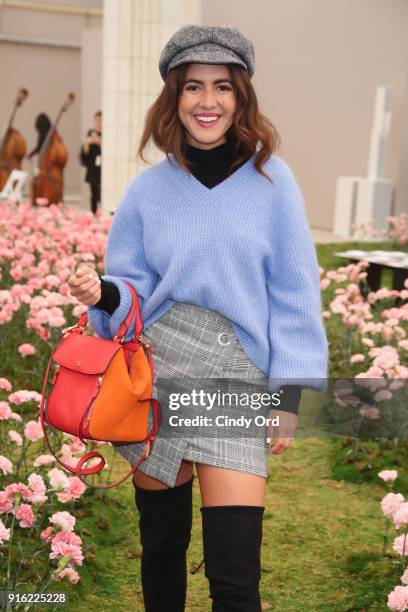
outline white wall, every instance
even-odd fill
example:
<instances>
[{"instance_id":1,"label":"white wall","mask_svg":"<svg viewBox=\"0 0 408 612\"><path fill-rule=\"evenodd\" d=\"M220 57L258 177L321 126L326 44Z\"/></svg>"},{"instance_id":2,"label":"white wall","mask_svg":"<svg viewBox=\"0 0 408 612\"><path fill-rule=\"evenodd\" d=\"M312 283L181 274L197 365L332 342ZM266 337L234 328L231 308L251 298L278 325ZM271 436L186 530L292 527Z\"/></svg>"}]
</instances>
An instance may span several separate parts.
<instances>
[{"instance_id":1,"label":"white wall","mask_svg":"<svg viewBox=\"0 0 408 612\"><path fill-rule=\"evenodd\" d=\"M408 125L401 143L402 122L408 113L406 84L408 49L408 2L404 0L253 0L225 0L205 0L202 4L203 24L235 25L254 41L256 52L256 72L253 80L263 110L277 127L283 142L278 154L288 161L299 179L305 198L309 221L315 227L331 229L333 220L336 182L338 175L365 176L367 171L369 146L376 86L385 85L392 89L393 113L385 175L398 181L399 192L398 207L408 213L408 191L406 165L408 158ZM401 152L405 151L405 168L400 166Z\"/></svg>"}]
</instances>

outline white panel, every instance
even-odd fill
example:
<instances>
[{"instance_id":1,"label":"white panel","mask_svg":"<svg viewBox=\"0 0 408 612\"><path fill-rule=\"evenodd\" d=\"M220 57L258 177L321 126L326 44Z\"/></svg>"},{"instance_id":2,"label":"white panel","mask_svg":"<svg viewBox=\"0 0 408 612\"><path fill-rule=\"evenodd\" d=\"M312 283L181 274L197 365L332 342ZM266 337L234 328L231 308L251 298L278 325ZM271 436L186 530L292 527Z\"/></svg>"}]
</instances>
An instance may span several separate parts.
<instances>
[{"instance_id":1,"label":"white panel","mask_svg":"<svg viewBox=\"0 0 408 612\"><path fill-rule=\"evenodd\" d=\"M114 22L106 24L104 28L104 56L106 57L117 56L119 53L119 33L120 29L119 27L119 23Z\"/></svg>"},{"instance_id":2,"label":"white panel","mask_svg":"<svg viewBox=\"0 0 408 612\"><path fill-rule=\"evenodd\" d=\"M150 14L151 20L152 22L159 23L160 19L160 0L150 0Z\"/></svg>"},{"instance_id":3,"label":"white panel","mask_svg":"<svg viewBox=\"0 0 408 612\"><path fill-rule=\"evenodd\" d=\"M192 0L187 3L183 0L120 0L115 8L108 8L118 21L107 21L104 30L105 35L104 98L104 150L106 157L103 174L103 207L106 211L116 207L131 178L147 166L136 155L148 110L162 89L163 85L158 68L159 57L163 47L178 28L184 23L189 23L196 13L199 0ZM154 146L149 145L145 155L154 162L166 157Z\"/></svg>"},{"instance_id":4,"label":"white panel","mask_svg":"<svg viewBox=\"0 0 408 612\"><path fill-rule=\"evenodd\" d=\"M132 44L132 33L133 29L131 20L129 20L122 24L121 23L121 27L120 34L118 44L118 52L120 56L128 56L131 54Z\"/></svg>"},{"instance_id":5,"label":"white panel","mask_svg":"<svg viewBox=\"0 0 408 612\"><path fill-rule=\"evenodd\" d=\"M106 23L119 22L119 9L120 3L116 0L105 0L103 8L103 18Z\"/></svg>"},{"instance_id":6,"label":"white panel","mask_svg":"<svg viewBox=\"0 0 408 612\"><path fill-rule=\"evenodd\" d=\"M149 57L153 58L157 58L157 62L158 64L159 57L162 50L159 27L156 23L149 26L149 49L148 53Z\"/></svg>"},{"instance_id":7,"label":"white panel","mask_svg":"<svg viewBox=\"0 0 408 612\"><path fill-rule=\"evenodd\" d=\"M116 119L117 115L118 103L117 105L118 99L115 91L111 90L112 91L105 91L104 100L104 105L103 112L104 116L114 119Z\"/></svg>"},{"instance_id":8,"label":"white panel","mask_svg":"<svg viewBox=\"0 0 408 612\"><path fill-rule=\"evenodd\" d=\"M356 203L357 193L357 179L354 177L338 177L337 182L334 220L333 225L333 231L337 236L352 237L354 232L352 228L352 223L354 223Z\"/></svg>"},{"instance_id":9,"label":"white panel","mask_svg":"<svg viewBox=\"0 0 408 612\"><path fill-rule=\"evenodd\" d=\"M104 70L103 76L104 80L104 87L105 91L110 91L114 92L117 91L118 83L118 77L119 73L118 68L118 58L111 56L113 57L106 57L104 61L103 71Z\"/></svg>"},{"instance_id":10,"label":"white panel","mask_svg":"<svg viewBox=\"0 0 408 612\"><path fill-rule=\"evenodd\" d=\"M182 24L184 20L184 0L161 0L160 5L161 21L162 23L177 24L179 23Z\"/></svg>"},{"instance_id":11,"label":"white panel","mask_svg":"<svg viewBox=\"0 0 408 612\"><path fill-rule=\"evenodd\" d=\"M184 16L183 14L184 23L189 24L200 24L202 20L201 11L201 2L196 0L184 0Z\"/></svg>"},{"instance_id":12,"label":"white panel","mask_svg":"<svg viewBox=\"0 0 408 612\"><path fill-rule=\"evenodd\" d=\"M138 25L134 24L132 31L130 43L131 47L131 53L133 58L142 58L142 43L141 26L140 22Z\"/></svg>"},{"instance_id":13,"label":"white panel","mask_svg":"<svg viewBox=\"0 0 408 612\"><path fill-rule=\"evenodd\" d=\"M119 92L117 96L119 112L117 116L117 126L128 126L130 119L130 110L131 98L130 93L126 91L127 92Z\"/></svg>"},{"instance_id":14,"label":"white panel","mask_svg":"<svg viewBox=\"0 0 408 612\"><path fill-rule=\"evenodd\" d=\"M126 92L129 94L131 90L130 70L130 59L127 55L127 57L120 57L118 63L118 69L119 73L118 80L118 92Z\"/></svg>"},{"instance_id":15,"label":"white panel","mask_svg":"<svg viewBox=\"0 0 408 612\"><path fill-rule=\"evenodd\" d=\"M160 90L157 86L157 77L156 73L159 73L158 66L158 62L156 58L146 60L147 74L148 81L146 85L146 92L155 96L157 96Z\"/></svg>"},{"instance_id":16,"label":"white panel","mask_svg":"<svg viewBox=\"0 0 408 612\"><path fill-rule=\"evenodd\" d=\"M141 26L140 30L142 39L141 52L141 57L143 58L147 58L149 57L149 53L150 43L149 41L151 25L146 23L142 23ZM152 26L155 27L157 26Z\"/></svg>"},{"instance_id":17,"label":"white panel","mask_svg":"<svg viewBox=\"0 0 408 612\"><path fill-rule=\"evenodd\" d=\"M133 56L130 68L130 77L132 85L132 91L137 92L142 91L142 68L143 60Z\"/></svg>"},{"instance_id":18,"label":"white panel","mask_svg":"<svg viewBox=\"0 0 408 612\"><path fill-rule=\"evenodd\" d=\"M119 6L119 15L122 26L130 21L132 16L132 4L135 4L135 0L116 0L116 1ZM138 0L136 0L137 4Z\"/></svg>"},{"instance_id":19,"label":"white panel","mask_svg":"<svg viewBox=\"0 0 408 612\"><path fill-rule=\"evenodd\" d=\"M356 224L368 223L369 219L373 221L373 227L378 230L384 230L388 228L387 216L391 214L392 188L392 181L388 180L372 180L363 178L359 180L356 216Z\"/></svg>"}]
</instances>

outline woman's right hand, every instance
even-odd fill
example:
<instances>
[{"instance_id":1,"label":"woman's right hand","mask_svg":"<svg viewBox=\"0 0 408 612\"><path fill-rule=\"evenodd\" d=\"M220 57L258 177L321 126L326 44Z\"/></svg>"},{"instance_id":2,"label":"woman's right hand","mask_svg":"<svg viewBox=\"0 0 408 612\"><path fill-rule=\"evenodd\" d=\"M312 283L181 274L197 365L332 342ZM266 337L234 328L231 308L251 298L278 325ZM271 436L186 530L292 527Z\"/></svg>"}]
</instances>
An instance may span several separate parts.
<instances>
[{"instance_id":1,"label":"woman's right hand","mask_svg":"<svg viewBox=\"0 0 408 612\"><path fill-rule=\"evenodd\" d=\"M98 275L95 269L86 264L80 264L75 273L68 279L67 283L69 287L71 295L77 298L79 301L88 306L94 306L101 298L101 283Z\"/></svg>"}]
</instances>

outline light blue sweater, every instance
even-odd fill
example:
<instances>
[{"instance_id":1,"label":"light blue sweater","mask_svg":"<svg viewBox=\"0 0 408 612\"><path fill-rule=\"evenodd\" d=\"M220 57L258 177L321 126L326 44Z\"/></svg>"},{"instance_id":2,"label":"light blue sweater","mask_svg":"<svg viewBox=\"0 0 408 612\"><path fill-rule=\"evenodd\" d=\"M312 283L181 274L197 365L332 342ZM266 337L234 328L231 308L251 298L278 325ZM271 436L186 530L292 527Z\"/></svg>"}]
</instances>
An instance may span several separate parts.
<instances>
[{"instance_id":1,"label":"light blue sweater","mask_svg":"<svg viewBox=\"0 0 408 612\"><path fill-rule=\"evenodd\" d=\"M188 303L217 311L229 319L248 358L268 376L270 391L279 391L281 385L293 384L316 389L327 389L328 345L321 314L321 296L317 256L305 212L302 196L295 177L286 162L276 155L270 156L263 168L273 181L268 181L255 170L253 155L245 164L211 190L175 162L171 163L166 159L144 170L132 180L116 210L109 233L105 258L105 279L116 284L120 293L120 304L111 316L95 306L88 307L89 322L97 335L106 338L114 338L131 305L131 296L124 279L133 285L140 299L142 316L145 328L162 316L175 302ZM131 339L133 326L125 338Z\"/></svg>"}]
</instances>

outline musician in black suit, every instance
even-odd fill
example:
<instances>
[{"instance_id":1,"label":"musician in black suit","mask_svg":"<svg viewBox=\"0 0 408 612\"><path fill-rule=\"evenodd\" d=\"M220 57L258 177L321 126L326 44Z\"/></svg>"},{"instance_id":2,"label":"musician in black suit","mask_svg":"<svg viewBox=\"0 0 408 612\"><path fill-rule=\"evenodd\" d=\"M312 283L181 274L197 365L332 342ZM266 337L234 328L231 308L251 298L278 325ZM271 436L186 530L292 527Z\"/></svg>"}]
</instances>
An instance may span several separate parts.
<instances>
[{"instance_id":1,"label":"musician in black suit","mask_svg":"<svg viewBox=\"0 0 408 612\"><path fill-rule=\"evenodd\" d=\"M102 116L102 111L97 111L94 116L94 128L88 131L85 141L81 147L79 158L82 165L86 167L85 181L89 183L91 194L91 210L96 215L98 203L100 202L101 180L101 138Z\"/></svg>"}]
</instances>

